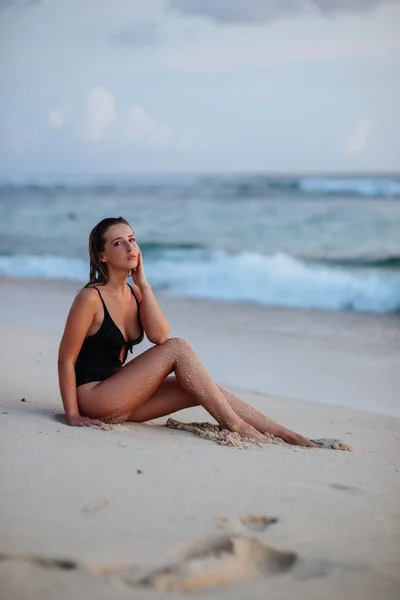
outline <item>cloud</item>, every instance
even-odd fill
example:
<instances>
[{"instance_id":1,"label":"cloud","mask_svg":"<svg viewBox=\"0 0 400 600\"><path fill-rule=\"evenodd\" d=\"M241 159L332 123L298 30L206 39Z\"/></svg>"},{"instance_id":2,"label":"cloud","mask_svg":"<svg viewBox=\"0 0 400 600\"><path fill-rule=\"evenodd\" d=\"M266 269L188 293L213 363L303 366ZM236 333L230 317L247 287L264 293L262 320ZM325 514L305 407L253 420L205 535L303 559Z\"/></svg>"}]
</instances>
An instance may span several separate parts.
<instances>
[{"instance_id":1,"label":"cloud","mask_svg":"<svg viewBox=\"0 0 400 600\"><path fill-rule=\"evenodd\" d=\"M360 117L354 125L345 141L344 150L344 154L349 156L353 156L358 155L362 153L366 147L367 141L369 137L370 133L371 126L369 121L363 117Z\"/></svg>"},{"instance_id":2,"label":"cloud","mask_svg":"<svg viewBox=\"0 0 400 600\"><path fill-rule=\"evenodd\" d=\"M158 25L156 21L152 20L147 20L135 23L129 27L111 36L110 40L113 44L133 46L145 46L154 45L157 40L157 33Z\"/></svg>"},{"instance_id":3,"label":"cloud","mask_svg":"<svg viewBox=\"0 0 400 600\"><path fill-rule=\"evenodd\" d=\"M170 144L173 132L170 126L157 122L155 118L148 113L140 105L134 105L129 109L127 117L126 134L129 140L143 146L158 148L167 146Z\"/></svg>"},{"instance_id":4,"label":"cloud","mask_svg":"<svg viewBox=\"0 0 400 600\"><path fill-rule=\"evenodd\" d=\"M104 87L96 86L89 90L86 100L86 112L83 133L86 140L90 142L99 142L104 139L104 148L118 148L127 147L157 151L165 149L183 151L204 147L206 143L204 136L196 127L186 127L160 121L138 104L131 105L127 110L117 115L115 98L113 93ZM73 123L80 119L75 110L68 108L52 108L48 113L48 121L51 127L56 130L62 128L68 119Z\"/></svg>"},{"instance_id":5,"label":"cloud","mask_svg":"<svg viewBox=\"0 0 400 600\"><path fill-rule=\"evenodd\" d=\"M106 131L116 118L115 102L113 94L105 88L101 87L93 87L89 92L87 100L87 105L88 121L85 128L84 133L85 138L90 141L97 142L103 138Z\"/></svg>"},{"instance_id":6,"label":"cloud","mask_svg":"<svg viewBox=\"0 0 400 600\"><path fill-rule=\"evenodd\" d=\"M204 147L206 143L204 136L195 128L182 128L159 122L153 117L142 107L138 105L134 105L128 111L125 129L125 134L129 141L134 143L139 146L154 149L168 148L172 150L183 151Z\"/></svg>"},{"instance_id":7,"label":"cloud","mask_svg":"<svg viewBox=\"0 0 400 600\"><path fill-rule=\"evenodd\" d=\"M189 128L181 133L176 141L176 149L183 151L199 148L206 148L207 144L205 137L201 132L194 128Z\"/></svg>"},{"instance_id":8,"label":"cloud","mask_svg":"<svg viewBox=\"0 0 400 600\"><path fill-rule=\"evenodd\" d=\"M275 20L287 14L299 13L310 11L328 14L344 11L359 11L376 7L383 3L398 2L398 0L311 0L307 1L301 0L170 0L170 6L182 12L203 16L220 23L254 23Z\"/></svg>"},{"instance_id":9,"label":"cloud","mask_svg":"<svg viewBox=\"0 0 400 600\"><path fill-rule=\"evenodd\" d=\"M32 5L38 4L42 1L40 0L0 0L0 10L3 9L12 7L25 8L26 8Z\"/></svg>"},{"instance_id":10,"label":"cloud","mask_svg":"<svg viewBox=\"0 0 400 600\"><path fill-rule=\"evenodd\" d=\"M153 133L157 127L155 119L150 116L140 105L134 105L129 109L127 117L127 127L126 132L128 137L133 141L142 140Z\"/></svg>"},{"instance_id":11,"label":"cloud","mask_svg":"<svg viewBox=\"0 0 400 600\"><path fill-rule=\"evenodd\" d=\"M49 113L49 122L53 129L58 129L64 125L65 121L65 115L59 110L55 108L53 108Z\"/></svg>"}]
</instances>

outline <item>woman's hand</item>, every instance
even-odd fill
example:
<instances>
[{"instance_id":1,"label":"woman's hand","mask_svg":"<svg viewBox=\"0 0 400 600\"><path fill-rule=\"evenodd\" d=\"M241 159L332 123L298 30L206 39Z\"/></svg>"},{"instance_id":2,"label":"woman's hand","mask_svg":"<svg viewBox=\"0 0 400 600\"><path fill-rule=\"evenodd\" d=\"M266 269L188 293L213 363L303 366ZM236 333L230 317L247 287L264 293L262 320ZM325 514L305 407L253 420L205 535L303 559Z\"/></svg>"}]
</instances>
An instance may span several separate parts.
<instances>
[{"instance_id":1,"label":"woman's hand","mask_svg":"<svg viewBox=\"0 0 400 600\"><path fill-rule=\"evenodd\" d=\"M140 288L140 287L145 285L148 283L144 269L142 254L140 250L139 249L138 262L136 268L131 270L131 275L133 283Z\"/></svg>"},{"instance_id":2,"label":"woman's hand","mask_svg":"<svg viewBox=\"0 0 400 600\"><path fill-rule=\"evenodd\" d=\"M105 427L105 423L99 420L89 418L82 416L79 415L75 416L67 417L68 424L71 426L82 427Z\"/></svg>"}]
</instances>

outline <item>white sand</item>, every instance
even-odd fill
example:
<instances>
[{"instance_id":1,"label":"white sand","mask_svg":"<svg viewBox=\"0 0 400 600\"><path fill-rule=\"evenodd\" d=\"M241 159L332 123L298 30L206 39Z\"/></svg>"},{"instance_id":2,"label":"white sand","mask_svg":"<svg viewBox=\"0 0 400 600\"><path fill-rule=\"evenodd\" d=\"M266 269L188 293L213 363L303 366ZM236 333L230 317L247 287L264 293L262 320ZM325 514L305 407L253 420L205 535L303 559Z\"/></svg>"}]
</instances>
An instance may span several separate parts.
<instances>
[{"instance_id":1,"label":"white sand","mask_svg":"<svg viewBox=\"0 0 400 600\"><path fill-rule=\"evenodd\" d=\"M150 425L125 424L108 431L67 427L52 418L61 411L56 372L56 355L62 325L76 286L51 283L25 283L3 280L0 285L1 410L0 415L1 496L0 531L0 587L4 600L95 598L182 598L180 591L164 593L137 585L148 574L147 581L161 589L193 590L222 585L207 594L207 598L240 599L332 599L394 600L400 597L400 492L399 477L400 429L398 396L400 388L399 322L397 318L294 311L161 298L160 302L172 324L171 334L184 336L191 341L218 382L225 385L276 420L308 436L341 438L355 445L355 453L276 446L243 450L219 446L184 432L161 427L166 418ZM174 415L181 421L212 420L198 407ZM266 522L265 530L242 524ZM277 517L275 525L254 517ZM166 574L156 569L174 563ZM54 564L54 559L67 559L73 563ZM236 577L245 581L226 585ZM277 555L269 547L289 554ZM42 558L50 559L50 565L37 560Z\"/></svg>"}]
</instances>

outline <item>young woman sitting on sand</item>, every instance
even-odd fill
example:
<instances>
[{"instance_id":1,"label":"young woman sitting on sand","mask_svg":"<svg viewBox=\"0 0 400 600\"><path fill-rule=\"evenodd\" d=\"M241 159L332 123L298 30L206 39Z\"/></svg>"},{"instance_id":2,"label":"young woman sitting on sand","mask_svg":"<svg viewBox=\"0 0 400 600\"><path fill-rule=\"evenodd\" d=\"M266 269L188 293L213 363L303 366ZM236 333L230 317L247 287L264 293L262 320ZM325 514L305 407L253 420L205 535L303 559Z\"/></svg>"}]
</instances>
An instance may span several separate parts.
<instances>
[{"instance_id":1,"label":"young woman sitting on sand","mask_svg":"<svg viewBox=\"0 0 400 600\"><path fill-rule=\"evenodd\" d=\"M104 219L93 228L89 241L90 267L90 281L76 296L69 313L59 350L58 366L60 390L68 423L73 426L102 426L106 423L120 423L124 421L145 422L197 405L202 405L218 423L220 427L257 441L266 441L263 433L270 433L294 445L315 446L310 440L281 426L215 383L190 344L183 338L169 338L169 325L158 305L151 287L146 278L141 252L129 223L121 217ZM124 365L129 349L143 340L144 333L154 346ZM126 283L128 275L132 276L133 286Z\"/></svg>"}]
</instances>

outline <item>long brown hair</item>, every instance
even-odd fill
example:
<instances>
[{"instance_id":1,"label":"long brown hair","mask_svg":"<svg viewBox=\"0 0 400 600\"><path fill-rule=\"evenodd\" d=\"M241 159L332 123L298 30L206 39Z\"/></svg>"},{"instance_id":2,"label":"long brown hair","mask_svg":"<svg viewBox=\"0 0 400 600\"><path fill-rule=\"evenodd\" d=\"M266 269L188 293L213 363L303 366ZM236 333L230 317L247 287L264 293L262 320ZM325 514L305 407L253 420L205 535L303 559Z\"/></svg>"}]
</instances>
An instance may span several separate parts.
<instances>
[{"instance_id":1,"label":"long brown hair","mask_svg":"<svg viewBox=\"0 0 400 600\"><path fill-rule=\"evenodd\" d=\"M104 251L105 245L104 233L113 225L122 224L130 225L127 220L122 217L116 218L106 218L99 222L92 230L89 237L89 249L90 267L89 280L85 287L88 287L95 284L104 285L108 282L108 268L106 263L101 263L100 258L100 253Z\"/></svg>"}]
</instances>

